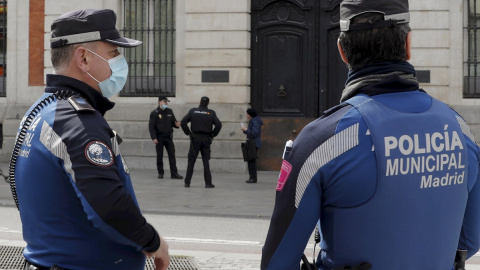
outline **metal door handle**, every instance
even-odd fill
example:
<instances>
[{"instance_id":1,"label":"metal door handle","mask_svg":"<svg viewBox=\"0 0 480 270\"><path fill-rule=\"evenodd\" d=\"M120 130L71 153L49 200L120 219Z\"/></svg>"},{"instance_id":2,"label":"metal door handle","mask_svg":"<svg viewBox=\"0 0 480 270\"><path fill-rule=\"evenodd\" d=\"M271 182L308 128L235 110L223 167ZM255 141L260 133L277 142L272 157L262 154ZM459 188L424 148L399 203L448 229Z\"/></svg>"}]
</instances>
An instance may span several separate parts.
<instances>
[{"instance_id":1,"label":"metal door handle","mask_svg":"<svg viewBox=\"0 0 480 270\"><path fill-rule=\"evenodd\" d=\"M277 96L282 97L286 97L287 95L287 94L283 85L282 84L279 88L279 91L277 92Z\"/></svg>"}]
</instances>

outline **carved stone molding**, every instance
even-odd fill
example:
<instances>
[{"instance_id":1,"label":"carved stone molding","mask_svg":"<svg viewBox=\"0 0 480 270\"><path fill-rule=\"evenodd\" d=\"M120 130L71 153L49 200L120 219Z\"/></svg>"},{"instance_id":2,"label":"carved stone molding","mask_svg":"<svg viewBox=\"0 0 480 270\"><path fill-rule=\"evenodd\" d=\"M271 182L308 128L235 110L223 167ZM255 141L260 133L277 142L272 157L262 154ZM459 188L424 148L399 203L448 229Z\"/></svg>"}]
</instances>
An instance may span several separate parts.
<instances>
[{"instance_id":1,"label":"carved stone molding","mask_svg":"<svg viewBox=\"0 0 480 270\"><path fill-rule=\"evenodd\" d=\"M261 24L273 22L295 22L303 24L307 23L306 22L306 14L299 8L295 5L285 1L281 1L272 5L259 14L259 23Z\"/></svg>"}]
</instances>

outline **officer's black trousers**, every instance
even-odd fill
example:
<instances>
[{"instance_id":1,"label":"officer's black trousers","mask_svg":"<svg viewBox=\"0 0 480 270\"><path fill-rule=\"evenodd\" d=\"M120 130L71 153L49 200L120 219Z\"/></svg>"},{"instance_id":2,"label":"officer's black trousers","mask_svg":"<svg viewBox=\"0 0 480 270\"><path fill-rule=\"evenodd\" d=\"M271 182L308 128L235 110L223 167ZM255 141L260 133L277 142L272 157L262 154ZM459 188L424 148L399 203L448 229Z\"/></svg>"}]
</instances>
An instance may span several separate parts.
<instances>
[{"instance_id":1,"label":"officer's black trousers","mask_svg":"<svg viewBox=\"0 0 480 270\"><path fill-rule=\"evenodd\" d=\"M201 152L204 169L204 173L205 185L212 185L212 178L209 165L210 153L211 137L199 137L197 138L192 138L191 140L190 149L188 155L188 165L185 180L185 184L190 184L193 173L194 166L198 155Z\"/></svg>"},{"instance_id":2,"label":"officer's black trousers","mask_svg":"<svg viewBox=\"0 0 480 270\"><path fill-rule=\"evenodd\" d=\"M256 159L254 159L247 162L248 166L249 176L249 180L252 179L257 180L257 174ZM258 152L258 148L256 148L257 153Z\"/></svg>"},{"instance_id":3,"label":"officer's black trousers","mask_svg":"<svg viewBox=\"0 0 480 270\"><path fill-rule=\"evenodd\" d=\"M175 153L175 149L173 141L171 138L158 138L158 143L156 144L157 162L157 168L158 174L162 175L164 174L163 157L163 148L165 147L166 150L168 155L171 175L175 175L179 173L178 172L176 164Z\"/></svg>"}]
</instances>

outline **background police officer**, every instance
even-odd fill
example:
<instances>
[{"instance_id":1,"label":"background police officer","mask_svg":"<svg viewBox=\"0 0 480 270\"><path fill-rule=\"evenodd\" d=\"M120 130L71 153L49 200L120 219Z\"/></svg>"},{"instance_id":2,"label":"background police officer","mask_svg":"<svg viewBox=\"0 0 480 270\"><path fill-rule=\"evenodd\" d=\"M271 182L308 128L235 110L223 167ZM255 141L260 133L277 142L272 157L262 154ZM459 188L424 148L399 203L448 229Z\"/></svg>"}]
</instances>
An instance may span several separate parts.
<instances>
[{"instance_id":1,"label":"background police officer","mask_svg":"<svg viewBox=\"0 0 480 270\"><path fill-rule=\"evenodd\" d=\"M216 187L212 183L212 178L209 165L209 161L211 152L210 148L213 138L217 136L221 130L222 124L216 115L215 111L208 109L209 98L205 96L200 99L200 106L197 108L193 108L185 115L181 121L181 126L185 134L190 137L191 142L188 157L188 162L187 173L185 179L185 187L190 187L190 184L193 172L195 162L199 152L201 152L204 169L205 188L212 188ZM189 130L188 123L191 122L191 127Z\"/></svg>"},{"instance_id":2,"label":"background police officer","mask_svg":"<svg viewBox=\"0 0 480 270\"><path fill-rule=\"evenodd\" d=\"M179 175L176 164L175 153L175 149L173 141L173 128L179 128L181 124L177 122L173 112L168 106L169 101L166 96L160 96L158 99L158 107L151 112L149 120L149 131L152 141L156 145L158 178L163 178L164 174L163 161L163 147L167 150L170 168L171 176L172 179L183 179L183 176Z\"/></svg>"}]
</instances>

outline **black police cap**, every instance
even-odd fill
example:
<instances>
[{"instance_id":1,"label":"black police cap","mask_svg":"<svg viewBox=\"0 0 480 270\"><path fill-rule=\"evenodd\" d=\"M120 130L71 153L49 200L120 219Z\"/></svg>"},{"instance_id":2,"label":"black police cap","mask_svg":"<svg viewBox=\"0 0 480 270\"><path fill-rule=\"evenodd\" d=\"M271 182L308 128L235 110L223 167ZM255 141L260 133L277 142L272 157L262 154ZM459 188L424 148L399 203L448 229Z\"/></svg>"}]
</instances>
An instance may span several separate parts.
<instances>
[{"instance_id":1,"label":"black police cap","mask_svg":"<svg viewBox=\"0 0 480 270\"><path fill-rule=\"evenodd\" d=\"M121 37L119 32L116 28L116 15L114 11L109 9L102 9L98 10L92 9L83 9L65 13L56 19L54 21L51 26L51 35L50 44L51 48L55 48L72 44L95 41L103 41L122 47L133 47L141 45L143 43L137 40Z\"/></svg>"},{"instance_id":2,"label":"black police cap","mask_svg":"<svg viewBox=\"0 0 480 270\"><path fill-rule=\"evenodd\" d=\"M170 102L170 100L168 100L167 96L159 96L158 101L166 100L166 101Z\"/></svg>"},{"instance_id":3,"label":"black police cap","mask_svg":"<svg viewBox=\"0 0 480 270\"><path fill-rule=\"evenodd\" d=\"M340 5L340 27L342 32L373 29L388 26L394 24L402 24L409 23L410 19L408 0L344 0ZM384 20L371 24L365 24L351 25L351 20L355 17L365 13L379 13L384 15Z\"/></svg>"},{"instance_id":4,"label":"black police cap","mask_svg":"<svg viewBox=\"0 0 480 270\"><path fill-rule=\"evenodd\" d=\"M200 104L203 105L208 105L209 103L209 98L207 96L203 96L202 98L201 96Z\"/></svg>"}]
</instances>

